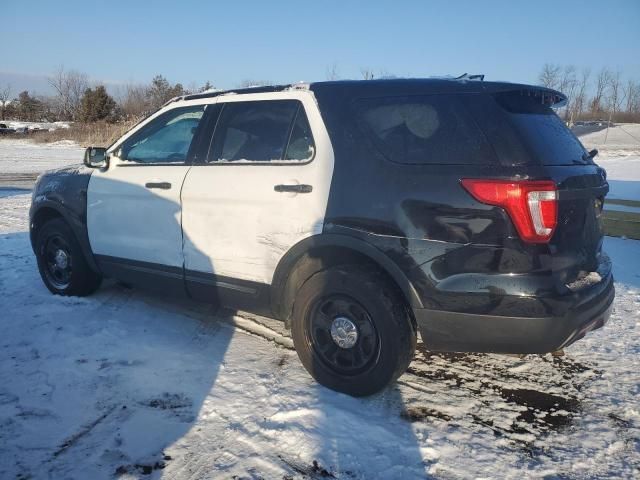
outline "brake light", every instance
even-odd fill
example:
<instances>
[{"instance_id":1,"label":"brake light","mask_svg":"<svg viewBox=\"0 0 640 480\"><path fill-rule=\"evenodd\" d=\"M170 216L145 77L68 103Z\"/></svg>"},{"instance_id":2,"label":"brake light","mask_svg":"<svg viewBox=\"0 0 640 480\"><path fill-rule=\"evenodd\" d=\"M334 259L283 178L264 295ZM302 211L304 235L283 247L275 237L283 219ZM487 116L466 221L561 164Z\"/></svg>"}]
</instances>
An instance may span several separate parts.
<instances>
[{"instance_id":1,"label":"brake light","mask_svg":"<svg viewBox=\"0 0 640 480\"><path fill-rule=\"evenodd\" d=\"M477 200L483 203L504 208L513 222L519 235L523 241L531 243L546 243L550 241L557 224L558 197L555 183L551 181L519 181L501 180L463 179L461 182L464 188Z\"/></svg>"}]
</instances>

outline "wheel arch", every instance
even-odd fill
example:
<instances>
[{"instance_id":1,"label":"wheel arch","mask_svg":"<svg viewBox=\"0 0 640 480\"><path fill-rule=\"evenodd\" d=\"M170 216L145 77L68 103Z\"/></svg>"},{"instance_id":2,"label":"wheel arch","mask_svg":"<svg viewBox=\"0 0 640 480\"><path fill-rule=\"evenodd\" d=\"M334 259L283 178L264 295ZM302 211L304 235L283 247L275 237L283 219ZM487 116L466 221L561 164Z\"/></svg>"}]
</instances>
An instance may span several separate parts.
<instances>
[{"instance_id":1,"label":"wheel arch","mask_svg":"<svg viewBox=\"0 0 640 480\"><path fill-rule=\"evenodd\" d=\"M53 219L57 218L61 218L68 224L69 222L59 208L52 204L46 204L44 205L40 205L31 216L30 223L30 239L32 248L35 248L35 244L38 232L44 224Z\"/></svg>"},{"instance_id":2,"label":"wheel arch","mask_svg":"<svg viewBox=\"0 0 640 480\"><path fill-rule=\"evenodd\" d=\"M95 273L100 273L89 244L86 228L86 222L74 218L71 212L67 211L64 206L57 202L49 200L44 200L33 206L30 216L30 241L35 253L35 244L38 232L43 225L52 219L59 218L63 220L68 224L80 245L89 266Z\"/></svg>"},{"instance_id":3,"label":"wheel arch","mask_svg":"<svg viewBox=\"0 0 640 480\"><path fill-rule=\"evenodd\" d=\"M275 271L271 286L271 309L275 317L281 319L289 326L290 318L297 288L314 273L339 264L352 263L370 265L380 269L400 291L409 308L412 320L415 324L411 308L423 308L422 302L413 286L401 269L383 252L366 242L350 236L337 234L321 234L304 239L292 247L279 262Z\"/></svg>"}]
</instances>

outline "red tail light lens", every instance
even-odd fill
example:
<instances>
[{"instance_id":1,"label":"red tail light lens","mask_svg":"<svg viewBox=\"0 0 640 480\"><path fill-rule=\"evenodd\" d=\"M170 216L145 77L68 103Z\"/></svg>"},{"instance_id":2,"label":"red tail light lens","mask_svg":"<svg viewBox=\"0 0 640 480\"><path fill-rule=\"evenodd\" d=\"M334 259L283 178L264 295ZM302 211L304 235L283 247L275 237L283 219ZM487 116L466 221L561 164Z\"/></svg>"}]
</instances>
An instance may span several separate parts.
<instances>
[{"instance_id":1,"label":"red tail light lens","mask_svg":"<svg viewBox=\"0 0 640 480\"><path fill-rule=\"evenodd\" d=\"M558 195L554 181L516 181L473 179L463 179L461 182L464 188L477 200L484 203L501 207L506 210L514 224L522 240L531 243L546 243L550 240L557 225Z\"/></svg>"}]
</instances>

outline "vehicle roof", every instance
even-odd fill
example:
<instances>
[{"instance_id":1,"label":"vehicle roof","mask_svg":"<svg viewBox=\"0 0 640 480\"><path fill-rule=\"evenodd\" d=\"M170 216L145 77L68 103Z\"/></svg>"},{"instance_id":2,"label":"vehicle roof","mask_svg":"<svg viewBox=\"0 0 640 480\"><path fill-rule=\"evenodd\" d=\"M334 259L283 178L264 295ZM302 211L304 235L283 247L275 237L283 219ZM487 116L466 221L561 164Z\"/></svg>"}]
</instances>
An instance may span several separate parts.
<instances>
[{"instance_id":1,"label":"vehicle roof","mask_svg":"<svg viewBox=\"0 0 640 480\"><path fill-rule=\"evenodd\" d=\"M397 79L364 80L347 80L318 82L310 84L310 89L317 93L328 93L331 89L335 92L341 91L356 96L400 95L427 94L478 93L520 92L525 94L542 96L547 104L561 106L566 100L565 95L557 91L539 86L506 82L471 80L467 78L420 78Z\"/></svg>"},{"instance_id":2,"label":"vehicle roof","mask_svg":"<svg viewBox=\"0 0 640 480\"><path fill-rule=\"evenodd\" d=\"M244 94L277 92L295 89L304 90L310 90L316 93L328 94L333 92L353 96L362 96L428 94L465 93L494 93L516 91L526 94L541 96L548 105L560 106L566 102L566 96L558 91L539 86L506 82L487 81L464 78L400 78L365 80L342 80L307 83L262 86L224 90L182 96L171 101L189 100L215 97L228 94Z\"/></svg>"}]
</instances>

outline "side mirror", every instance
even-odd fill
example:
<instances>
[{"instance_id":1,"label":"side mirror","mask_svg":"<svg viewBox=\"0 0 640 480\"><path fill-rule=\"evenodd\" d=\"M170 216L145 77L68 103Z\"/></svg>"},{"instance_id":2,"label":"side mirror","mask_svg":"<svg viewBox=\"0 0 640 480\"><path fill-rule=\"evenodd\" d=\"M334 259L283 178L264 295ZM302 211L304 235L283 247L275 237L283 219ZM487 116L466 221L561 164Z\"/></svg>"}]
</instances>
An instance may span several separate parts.
<instances>
[{"instance_id":1,"label":"side mirror","mask_svg":"<svg viewBox=\"0 0 640 480\"><path fill-rule=\"evenodd\" d=\"M84 159L84 163L87 167L92 168L102 168L106 167L108 163L106 153L106 148L98 147L89 147L85 150Z\"/></svg>"}]
</instances>

